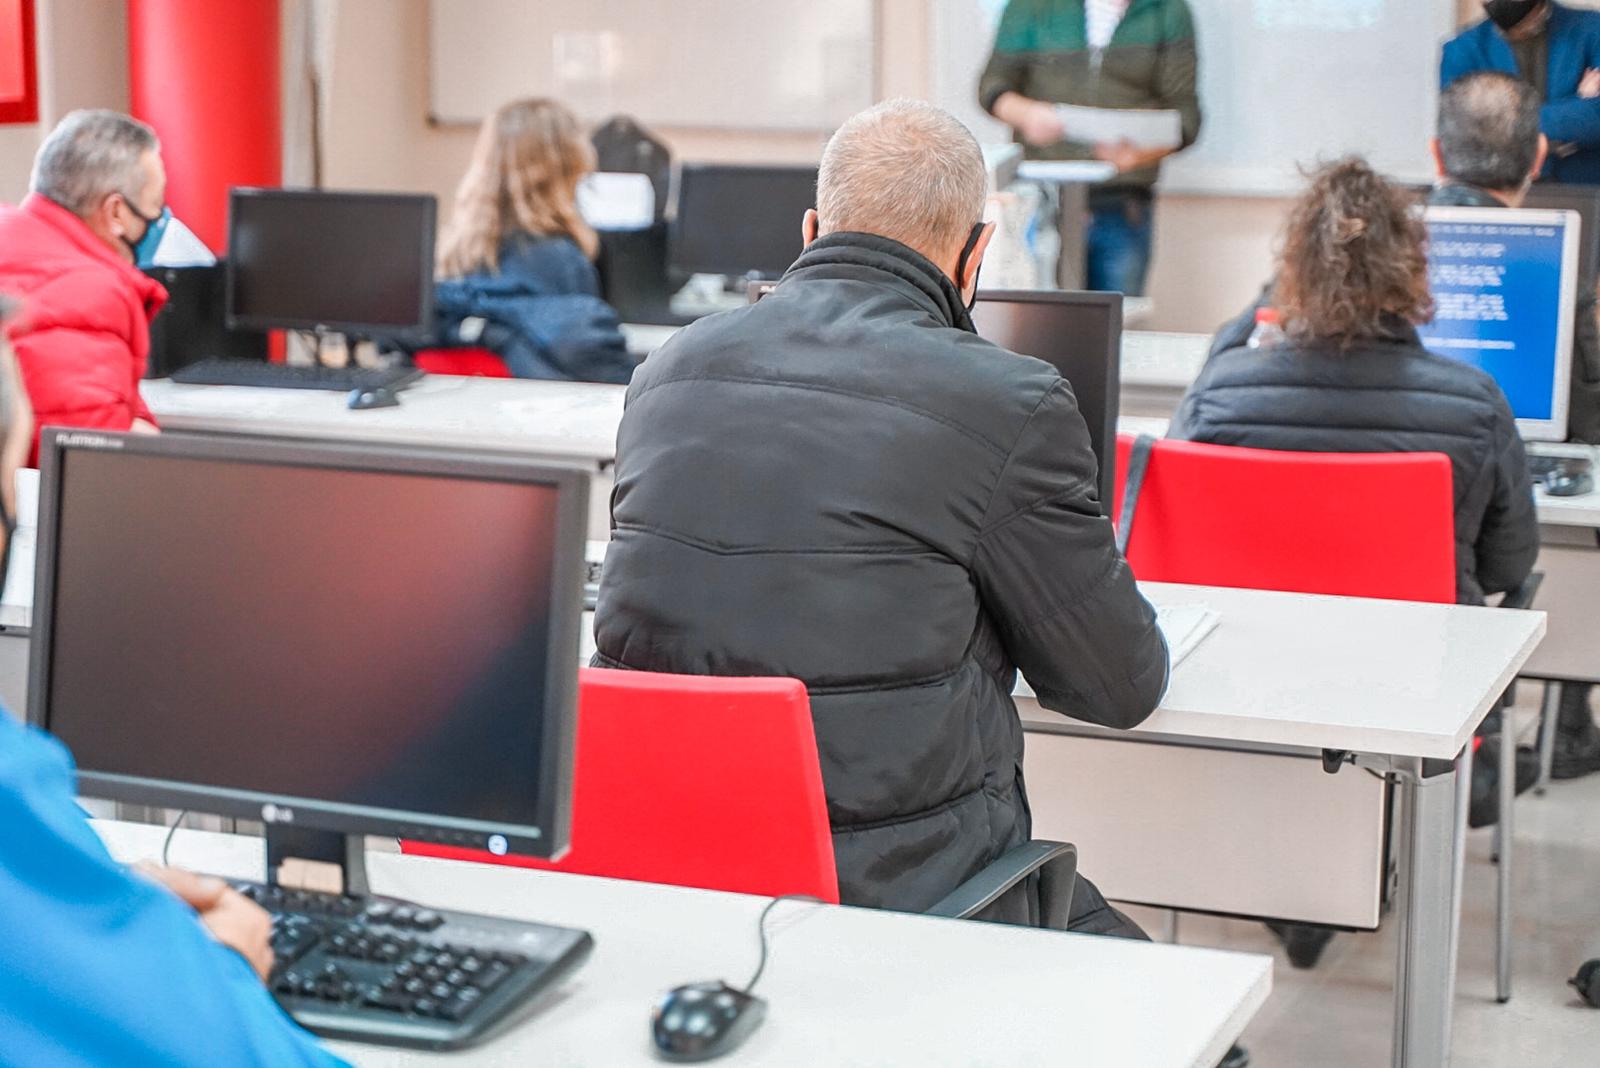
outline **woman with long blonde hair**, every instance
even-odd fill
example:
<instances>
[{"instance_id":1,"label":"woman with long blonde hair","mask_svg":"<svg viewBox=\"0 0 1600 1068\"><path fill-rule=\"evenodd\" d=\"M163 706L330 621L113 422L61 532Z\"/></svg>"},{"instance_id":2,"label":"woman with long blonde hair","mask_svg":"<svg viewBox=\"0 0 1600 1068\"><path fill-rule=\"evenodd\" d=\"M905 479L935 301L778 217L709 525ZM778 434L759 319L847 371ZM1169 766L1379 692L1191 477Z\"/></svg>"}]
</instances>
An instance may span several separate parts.
<instances>
[{"instance_id":1,"label":"woman with long blonde hair","mask_svg":"<svg viewBox=\"0 0 1600 1068\"><path fill-rule=\"evenodd\" d=\"M517 377L626 383L633 369L613 310L601 300L595 260L600 240L578 211L578 185L594 168L594 153L576 117L562 105L549 99L523 99L501 106L483 122L440 244L436 301L442 342L486 348L498 353Z\"/></svg>"}]
</instances>

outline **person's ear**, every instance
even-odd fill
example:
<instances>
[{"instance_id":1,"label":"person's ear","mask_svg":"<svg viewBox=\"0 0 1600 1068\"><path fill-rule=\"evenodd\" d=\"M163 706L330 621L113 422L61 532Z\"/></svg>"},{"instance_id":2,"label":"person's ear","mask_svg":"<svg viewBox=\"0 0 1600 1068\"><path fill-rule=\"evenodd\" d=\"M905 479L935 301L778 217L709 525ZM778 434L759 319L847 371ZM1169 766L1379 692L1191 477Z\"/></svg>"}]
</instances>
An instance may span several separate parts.
<instances>
[{"instance_id":1,"label":"person's ear","mask_svg":"<svg viewBox=\"0 0 1600 1068\"><path fill-rule=\"evenodd\" d=\"M1528 177L1530 181L1536 180L1542 171L1548 156L1549 148L1549 139L1541 132L1539 139L1535 160L1530 173Z\"/></svg>"},{"instance_id":2,"label":"person's ear","mask_svg":"<svg viewBox=\"0 0 1600 1068\"><path fill-rule=\"evenodd\" d=\"M965 262L962 278L957 281L964 301L970 304L975 296L979 274L979 269L997 225L991 222L983 225L981 232Z\"/></svg>"},{"instance_id":3,"label":"person's ear","mask_svg":"<svg viewBox=\"0 0 1600 1068\"><path fill-rule=\"evenodd\" d=\"M808 247L819 235L819 217L816 209L810 208L805 211L802 221L802 239L803 247Z\"/></svg>"},{"instance_id":4,"label":"person's ear","mask_svg":"<svg viewBox=\"0 0 1600 1068\"><path fill-rule=\"evenodd\" d=\"M1429 140L1429 150L1435 165L1436 177L1443 179L1449 178L1443 163L1441 142L1438 137L1434 137Z\"/></svg>"}]
</instances>

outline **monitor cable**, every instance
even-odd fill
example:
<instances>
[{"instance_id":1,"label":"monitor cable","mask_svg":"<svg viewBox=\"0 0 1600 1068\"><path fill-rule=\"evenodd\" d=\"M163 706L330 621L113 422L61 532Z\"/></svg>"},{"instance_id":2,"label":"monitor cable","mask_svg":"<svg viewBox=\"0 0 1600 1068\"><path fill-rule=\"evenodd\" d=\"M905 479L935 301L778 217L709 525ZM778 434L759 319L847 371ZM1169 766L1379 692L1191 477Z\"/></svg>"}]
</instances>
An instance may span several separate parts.
<instances>
[{"instance_id":1,"label":"monitor cable","mask_svg":"<svg viewBox=\"0 0 1600 1068\"><path fill-rule=\"evenodd\" d=\"M190 810L185 809L180 811L178 815L173 821L165 837L161 852L161 867L168 867L169 851L176 833L183 820L188 816Z\"/></svg>"}]
</instances>

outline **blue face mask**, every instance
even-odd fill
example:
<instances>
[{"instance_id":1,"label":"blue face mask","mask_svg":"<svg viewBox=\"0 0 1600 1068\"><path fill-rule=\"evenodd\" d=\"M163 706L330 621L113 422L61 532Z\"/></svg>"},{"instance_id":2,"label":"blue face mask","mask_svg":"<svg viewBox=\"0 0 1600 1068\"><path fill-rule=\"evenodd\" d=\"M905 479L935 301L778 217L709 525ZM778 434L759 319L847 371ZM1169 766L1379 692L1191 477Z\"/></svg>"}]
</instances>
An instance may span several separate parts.
<instances>
[{"instance_id":1,"label":"blue face mask","mask_svg":"<svg viewBox=\"0 0 1600 1068\"><path fill-rule=\"evenodd\" d=\"M129 242L124 238L133 256L136 267L145 268L153 265L155 255L172 215L170 208L166 207L154 218L147 218L129 203L129 210L145 223L144 235L136 242Z\"/></svg>"}]
</instances>

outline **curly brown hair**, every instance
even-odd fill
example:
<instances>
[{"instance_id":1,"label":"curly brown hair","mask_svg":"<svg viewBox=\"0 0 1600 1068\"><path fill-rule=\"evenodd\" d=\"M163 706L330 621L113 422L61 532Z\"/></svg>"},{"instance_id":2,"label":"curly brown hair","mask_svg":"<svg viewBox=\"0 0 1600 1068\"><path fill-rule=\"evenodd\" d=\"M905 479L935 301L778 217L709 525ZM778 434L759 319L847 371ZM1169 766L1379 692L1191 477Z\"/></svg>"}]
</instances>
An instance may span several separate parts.
<instances>
[{"instance_id":1,"label":"curly brown hair","mask_svg":"<svg viewBox=\"0 0 1600 1068\"><path fill-rule=\"evenodd\" d=\"M1310 176L1310 187L1292 209L1284 237L1275 299L1287 333L1296 338L1334 341L1344 348L1357 339L1379 336L1398 319L1415 325L1429 321L1433 313L1426 259L1427 231L1412 194L1378 174L1362 158L1350 156L1324 166Z\"/></svg>"}]
</instances>

